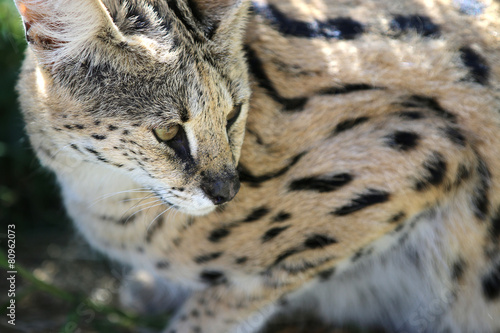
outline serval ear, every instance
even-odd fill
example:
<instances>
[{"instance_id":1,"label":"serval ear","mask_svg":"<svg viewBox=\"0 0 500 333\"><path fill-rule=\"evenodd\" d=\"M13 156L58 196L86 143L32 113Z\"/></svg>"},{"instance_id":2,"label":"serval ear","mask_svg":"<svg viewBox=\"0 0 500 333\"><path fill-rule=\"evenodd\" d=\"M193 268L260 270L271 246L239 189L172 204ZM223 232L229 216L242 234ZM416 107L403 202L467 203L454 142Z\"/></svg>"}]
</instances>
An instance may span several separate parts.
<instances>
[{"instance_id":1,"label":"serval ear","mask_svg":"<svg viewBox=\"0 0 500 333\"><path fill-rule=\"evenodd\" d=\"M214 37L235 33L241 33L242 28L243 28L249 1L245 0L187 0L194 17L203 28L205 35L208 39L213 39Z\"/></svg>"},{"instance_id":2,"label":"serval ear","mask_svg":"<svg viewBox=\"0 0 500 333\"><path fill-rule=\"evenodd\" d=\"M113 22L106 8L100 0L14 0L24 24L26 39L30 47L33 51L38 61L43 65L51 67L63 63L68 60L81 59L87 56L104 42L111 48L119 46L125 39Z\"/></svg>"}]
</instances>

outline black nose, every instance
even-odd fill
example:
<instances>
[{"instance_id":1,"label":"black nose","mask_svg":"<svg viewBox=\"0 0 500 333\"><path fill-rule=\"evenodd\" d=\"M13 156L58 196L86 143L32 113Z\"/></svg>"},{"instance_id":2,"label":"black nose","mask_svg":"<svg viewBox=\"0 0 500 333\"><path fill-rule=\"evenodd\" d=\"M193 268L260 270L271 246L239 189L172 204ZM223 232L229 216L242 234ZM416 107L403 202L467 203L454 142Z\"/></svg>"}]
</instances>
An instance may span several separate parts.
<instances>
[{"instance_id":1,"label":"black nose","mask_svg":"<svg viewBox=\"0 0 500 333\"><path fill-rule=\"evenodd\" d=\"M209 199L216 205L219 205L229 201L234 198L238 191L239 191L240 185L239 179L237 175L225 175L222 177L205 177L202 181L201 188Z\"/></svg>"}]
</instances>

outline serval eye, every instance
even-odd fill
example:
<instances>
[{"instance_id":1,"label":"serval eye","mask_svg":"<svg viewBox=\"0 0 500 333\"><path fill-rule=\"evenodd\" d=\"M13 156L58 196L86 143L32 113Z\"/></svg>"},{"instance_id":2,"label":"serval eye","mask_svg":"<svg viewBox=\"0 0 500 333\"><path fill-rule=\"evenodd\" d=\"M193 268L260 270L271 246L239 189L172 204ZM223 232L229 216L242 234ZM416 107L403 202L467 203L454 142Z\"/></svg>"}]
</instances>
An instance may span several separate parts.
<instances>
[{"instance_id":1,"label":"serval eye","mask_svg":"<svg viewBox=\"0 0 500 333\"><path fill-rule=\"evenodd\" d=\"M164 127L158 128L153 129L153 133L156 138L159 142L165 142L173 139L177 134L179 130L179 125L175 125L167 128Z\"/></svg>"},{"instance_id":2,"label":"serval eye","mask_svg":"<svg viewBox=\"0 0 500 333\"><path fill-rule=\"evenodd\" d=\"M231 111L227 116L227 125L226 125L228 129L233 125L238 118L242 108L242 103L235 105Z\"/></svg>"}]
</instances>

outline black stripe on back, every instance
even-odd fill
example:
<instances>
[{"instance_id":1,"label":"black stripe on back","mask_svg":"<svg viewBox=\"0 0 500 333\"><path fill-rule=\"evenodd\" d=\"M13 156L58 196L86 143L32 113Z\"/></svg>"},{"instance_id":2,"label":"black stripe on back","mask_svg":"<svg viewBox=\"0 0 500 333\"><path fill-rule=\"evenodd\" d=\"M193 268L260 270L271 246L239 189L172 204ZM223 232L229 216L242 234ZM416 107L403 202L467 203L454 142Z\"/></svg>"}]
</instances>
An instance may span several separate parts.
<instances>
[{"instance_id":1,"label":"black stripe on back","mask_svg":"<svg viewBox=\"0 0 500 333\"><path fill-rule=\"evenodd\" d=\"M489 193L491 185L491 174L487 165L480 157L476 172L479 178L476 185L472 198L472 203L474 214L481 220L485 220L489 214L490 202L489 197Z\"/></svg>"},{"instance_id":2,"label":"black stripe on back","mask_svg":"<svg viewBox=\"0 0 500 333\"><path fill-rule=\"evenodd\" d=\"M198 256L193 259L197 264L200 264L208 262L214 260L218 258L222 255L222 252L212 252L214 253L203 254Z\"/></svg>"},{"instance_id":3,"label":"black stripe on back","mask_svg":"<svg viewBox=\"0 0 500 333\"><path fill-rule=\"evenodd\" d=\"M290 225L286 225L288 226L276 227L272 228L268 230L262 235L261 239L262 243L264 243L274 238L284 231L290 227Z\"/></svg>"},{"instance_id":4,"label":"black stripe on back","mask_svg":"<svg viewBox=\"0 0 500 333\"><path fill-rule=\"evenodd\" d=\"M347 84L341 87L334 87L325 89L320 91L319 94L324 95L334 95L347 94L362 91L374 90L378 90L385 89L385 88L373 86L368 84L361 83L358 83L354 84Z\"/></svg>"},{"instance_id":5,"label":"black stripe on back","mask_svg":"<svg viewBox=\"0 0 500 333\"><path fill-rule=\"evenodd\" d=\"M335 135L339 133L350 129L365 122L369 120L369 118L367 117L359 117L357 118L353 118L347 119L339 123L338 123L333 132L332 135Z\"/></svg>"},{"instance_id":6,"label":"black stripe on back","mask_svg":"<svg viewBox=\"0 0 500 333\"><path fill-rule=\"evenodd\" d=\"M248 60L249 68L251 72L257 81L260 87L264 88L268 92L269 96L279 103L283 105L286 111L294 111L302 109L306 103L308 99L304 97L294 98L285 98L280 95L275 88L265 72L262 63L255 53L250 47L246 47L247 58Z\"/></svg>"},{"instance_id":7,"label":"black stripe on back","mask_svg":"<svg viewBox=\"0 0 500 333\"><path fill-rule=\"evenodd\" d=\"M307 153L303 152L293 157L289 164L283 168L277 171L258 176L252 175L249 170L247 170L241 163L238 167L240 181L249 183L255 185L257 185L264 182L281 176L287 172L291 168Z\"/></svg>"},{"instance_id":8,"label":"black stripe on back","mask_svg":"<svg viewBox=\"0 0 500 333\"><path fill-rule=\"evenodd\" d=\"M390 23L390 29L394 31L398 35L412 31L416 32L419 35L426 37L435 37L439 36L440 29L438 25L434 24L430 18L426 16L418 15L410 15L406 16L402 15L397 15Z\"/></svg>"},{"instance_id":9,"label":"black stripe on back","mask_svg":"<svg viewBox=\"0 0 500 333\"><path fill-rule=\"evenodd\" d=\"M483 294L487 301L492 301L498 299L500 295L500 265L498 262L487 274L483 276L481 281Z\"/></svg>"},{"instance_id":10,"label":"black stripe on back","mask_svg":"<svg viewBox=\"0 0 500 333\"><path fill-rule=\"evenodd\" d=\"M435 151L423 164L425 172L424 176L416 182L415 187L416 191L422 191L428 189L430 185L437 186L443 182L445 178L447 168L447 164L445 159L443 155Z\"/></svg>"},{"instance_id":11,"label":"black stripe on back","mask_svg":"<svg viewBox=\"0 0 500 333\"><path fill-rule=\"evenodd\" d=\"M425 108L433 111L438 115L443 118L455 122L456 120L456 116L443 108L441 106L435 98L426 96L418 95L413 95L408 97L408 98L399 104L402 106L408 108Z\"/></svg>"},{"instance_id":12,"label":"black stripe on back","mask_svg":"<svg viewBox=\"0 0 500 333\"><path fill-rule=\"evenodd\" d=\"M372 189L368 189L366 192L351 200L351 202L345 205L334 210L331 214L338 216L345 216L363 209L370 206L388 201L390 196L388 192L381 190Z\"/></svg>"},{"instance_id":13,"label":"black stripe on back","mask_svg":"<svg viewBox=\"0 0 500 333\"><path fill-rule=\"evenodd\" d=\"M476 82L482 85L488 84L490 69L487 63L485 58L484 58L469 47L465 46L460 49L460 53L461 59L465 66L469 68L470 72L471 79Z\"/></svg>"},{"instance_id":14,"label":"black stripe on back","mask_svg":"<svg viewBox=\"0 0 500 333\"><path fill-rule=\"evenodd\" d=\"M354 39L364 32L364 28L362 24L348 17L342 17L326 20L328 21L316 21L306 22L293 19L288 17L274 6L270 4L269 5L254 2L252 8L255 13L266 18L280 33L290 36L308 38L317 38L319 37L331 39L350 40Z\"/></svg>"},{"instance_id":15,"label":"black stripe on back","mask_svg":"<svg viewBox=\"0 0 500 333\"><path fill-rule=\"evenodd\" d=\"M308 177L294 180L290 183L289 188L290 190L295 191L305 190L308 191L316 191L321 193L326 192L330 192L338 189L346 185L351 182L353 178L350 174L346 173L341 173L328 177Z\"/></svg>"}]
</instances>

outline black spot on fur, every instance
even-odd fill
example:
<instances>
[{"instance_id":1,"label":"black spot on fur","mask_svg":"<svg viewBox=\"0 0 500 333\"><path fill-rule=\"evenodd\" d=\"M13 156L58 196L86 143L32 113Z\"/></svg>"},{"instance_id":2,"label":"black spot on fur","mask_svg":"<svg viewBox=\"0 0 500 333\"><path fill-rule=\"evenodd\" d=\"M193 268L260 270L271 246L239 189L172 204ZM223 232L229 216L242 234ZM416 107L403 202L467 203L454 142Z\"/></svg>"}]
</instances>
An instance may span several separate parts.
<instances>
[{"instance_id":1,"label":"black spot on fur","mask_svg":"<svg viewBox=\"0 0 500 333\"><path fill-rule=\"evenodd\" d=\"M256 221L260 219L269 213L269 208L263 206L253 210L243 221L244 222L252 222Z\"/></svg>"},{"instance_id":2,"label":"black spot on fur","mask_svg":"<svg viewBox=\"0 0 500 333\"><path fill-rule=\"evenodd\" d=\"M294 191L305 190L312 191L316 191L321 193L326 192L330 192L338 189L346 185L351 182L353 178L350 174L346 173L340 173L332 176L326 177L311 177L303 178L292 181L289 186L290 190Z\"/></svg>"},{"instance_id":3,"label":"black spot on fur","mask_svg":"<svg viewBox=\"0 0 500 333\"><path fill-rule=\"evenodd\" d=\"M93 136L91 137L97 140L102 140L106 139L106 136L104 135L94 134L90 135Z\"/></svg>"},{"instance_id":4,"label":"black spot on fur","mask_svg":"<svg viewBox=\"0 0 500 333\"><path fill-rule=\"evenodd\" d=\"M395 233L397 233L401 231L401 229L402 231L405 225L403 224L399 224L394 230Z\"/></svg>"},{"instance_id":5,"label":"black spot on fur","mask_svg":"<svg viewBox=\"0 0 500 333\"><path fill-rule=\"evenodd\" d=\"M490 225L490 235L492 240L494 244L498 244L498 238L500 235L500 207L498 207L495 213L491 218Z\"/></svg>"},{"instance_id":6,"label":"black spot on fur","mask_svg":"<svg viewBox=\"0 0 500 333\"><path fill-rule=\"evenodd\" d=\"M218 242L223 238L227 237L230 233L230 230L226 228L219 228L212 231L209 236L208 239L210 242Z\"/></svg>"},{"instance_id":7,"label":"black spot on fur","mask_svg":"<svg viewBox=\"0 0 500 333\"><path fill-rule=\"evenodd\" d=\"M171 264L167 261L163 260L164 261L160 261L156 263L156 268L161 269L167 269L170 265Z\"/></svg>"},{"instance_id":8,"label":"black spot on fur","mask_svg":"<svg viewBox=\"0 0 500 333\"><path fill-rule=\"evenodd\" d=\"M397 131L387 137L387 142L388 146L401 151L407 151L416 147L420 138L419 135L413 132L405 131Z\"/></svg>"},{"instance_id":9,"label":"black spot on fur","mask_svg":"<svg viewBox=\"0 0 500 333\"><path fill-rule=\"evenodd\" d=\"M416 182L415 187L416 191L422 191L428 189L430 185L437 186L442 183L445 177L447 166L446 162L444 158L440 153L434 152L428 160L424 162L423 166L425 173L422 178Z\"/></svg>"},{"instance_id":10,"label":"black spot on fur","mask_svg":"<svg viewBox=\"0 0 500 333\"><path fill-rule=\"evenodd\" d=\"M347 94L362 91L375 90L379 90L384 88L374 86L367 84L360 83L358 84L348 84L341 87L336 87L324 89L318 92L318 94L323 95L336 95Z\"/></svg>"},{"instance_id":11,"label":"black spot on fur","mask_svg":"<svg viewBox=\"0 0 500 333\"><path fill-rule=\"evenodd\" d=\"M137 215L135 214L131 214L133 215L125 216L117 220L117 223L124 226L129 224L133 222L136 219Z\"/></svg>"},{"instance_id":12,"label":"black spot on fur","mask_svg":"<svg viewBox=\"0 0 500 333\"><path fill-rule=\"evenodd\" d=\"M458 128L449 126L444 129L445 136L450 139L453 143L457 144L458 146L465 147L466 143L466 139L465 137Z\"/></svg>"},{"instance_id":13,"label":"black spot on fur","mask_svg":"<svg viewBox=\"0 0 500 333\"><path fill-rule=\"evenodd\" d=\"M335 268L330 268L325 270L324 270L318 273L318 277L321 281L325 281L329 279L335 272Z\"/></svg>"},{"instance_id":14,"label":"black spot on fur","mask_svg":"<svg viewBox=\"0 0 500 333\"><path fill-rule=\"evenodd\" d=\"M439 26L433 23L430 18L426 16L416 15L411 15L405 16L401 15L397 15L390 23L390 29L394 31L399 34L406 33L410 31L414 31L418 34L426 37L431 36L439 36Z\"/></svg>"},{"instance_id":15,"label":"black spot on fur","mask_svg":"<svg viewBox=\"0 0 500 333\"><path fill-rule=\"evenodd\" d=\"M496 266L488 273L483 277L481 282L482 286L483 293L485 297L488 301L492 301L497 299L500 295L500 264L496 264Z\"/></svg>"},{"instance_id":16,"label":"black spot on fur","mask_svg":"<svg viewBox=\"0 0 500 333\"><path fill-rule=\"evenodd\" d=\"M350 258L351 260L351 262L355 262L359 260L360 258L364 256L364 249L362 248L360 249L354 253L354 255Z\"/></svg>"},{"instance_id":17,"label":"black spot on fur","mask_svg":"<svg viewBox=\"0 0 500 333\"><path fill-rule=\"evenodd\" d=\"M478 83L482 85L487 85L489 79L490 69L485 59L469 47L465 46L460 49L460 53L462 61L466 67L468 67L470 71L470 75L473 81Z\"/></svg>"},{"instance_id":18,"label":"black spot on fur","mask_svg":"<svg viewBox=\"0 0 500 333\"><path fill-rule=\"evenodd\" d=\"M459 164L457 171L456 178L454 184L456 186L460 185L462 182L470 178L471 176L471 169L463 164Z\"/></svg>"},{"instance_id":19,"label":"black spot on fur","mask_svg":"<svg viewBox=\"0 0 500 333\"><path fill-rule=\"evenodd\" d=\"M474 214L481 220L485 220L488 215L489 211L489 197L490 181L491 175L489 169L483 160L479 158L479 163L477 169L478 180L472 199L472 203Z\"/></svg>"},{"instance_id":20,"label":"black spot on fur","mask_svg":"<svg viewBox=\"0 0 500 333\"><path fill-rule=\"evenodd\" d=\"M424 118L424 116L421 112L415 111L402 111L404 112L399 112L398 115L401 118L405 120L416 120Z\"/></svg>"},{"instance_id":21,"label":"black spot on fur","mask_svg":"<svg viewBox=\"0 0 500 333\"><path fill-rule=\"evenodd\" d=\"M113 125L109 125L108 128L109 131L113 131L118 129L118 127Z\"/></svg>"},{"instance_id":22,"label":"black spot on fur","mask_svg":"<svg viewBox=\"0 0 500 333\"><path fill-rule=\"evenodd\" d=\"M86 127L84 125L80 124L75 124L74 127L80 130L84 129Z\"/></svg>"},{"instance_id":23,"label":"black spot on fur","mask_svg":"<svg viewBox=\"0 0 500 333\"><path fill-rule=\"evenodd\" d=\"M74 128L72 127L74 126L66 124L62 126L65 127L65 128L70 130Z\"/></svg>"},{"instance_id":24,"label":"black spot on fur","mask_svg":"<svg viewBox=\"0 0 500 333\"><path fill-rule=\"evenodd\" d=\"M291 214L283 211L282 211L272 218L273 223L274 222L282 222L287 220L291 218Z\"/></svg>"},{"instance_id":25,"label":"black spot on fur","mask_svg":"<svg viewBox=\"0 0 500 333\"><path fill-rule=\"evenodd\" d=\"M211 252L213 253L203 254L194 258L194 262L198 263L196 264L201 264L214 260L218 258L222 255L222 252Z\"/></svg>"},{"instance_id":26,"label":"black spot on fur","mask_svg":"<svg viewBox=\"0 0 500 333\"><path fill-rule=\"evenodd\" d=\"M220 257L223 253L224 252L215 252L211 253L205 254L195 257L194 260L197 264L200 264L208 262L216 259Z\"/></svg>"},{"instance_id":27,"label":"black spot on fur","mask_svg":"<svg viewBox=\"0 0 500 333\"><path fill-rule=\"evenodd\" d=\"M261 238L261 240L263 243L268 241L279 235L282 232L290 227L289 225L287 226L279 227L275 227L268 230L267 230Z\"/></svg>"},{"instance_id":28,"label":"black spot on fur","mask_svg":"<svg viewBox=\"0 0 500 333\"><path fill-rule=\"evenodd\" d=\"M164 221L163 216L160 216L151 227L148 228L146 235L146 242L149 243L151 242L154 235L156 231L162 228Z\"/></svg>"},{"instance_id":29,"label":"black spot on fur","mask_svg":"<svg viewBox=\"0 0 500 333\"><path fill-rule=\"evenodd\" d=\"M278 256L275 260L273 264L273 266L278 264L282 261L291 256L299 252L300 252L300 250L295 248L290 249L286 250L279 255Z\"/></svg>"},{"instance_id":30,"label":"black spot on fur","mask_svg":"<svg viewBox=\"0 0 500 333\"><path fill-rule=\"evenodd\" d=\"M75 150L80 151L78 147L76 146L78 145L72 144L71 143L70 147Z\"/></svg>"},{"instance_id":31,"label":"black spot on fur","mask_svg":"<svg viewBox=\"0 0 500 333\"><path fill-rule=\"evenodd\" d=\"M250 71L253 75L257 81L260 87L264 88L268 92L269 96L279 103L284 106L285 111L294 111L301 110L309 99L300 97L298 98L285 98L280 95L275 88L265 71L262 63L253 50L247 47L246 50L249 67Z\"/></svg>"},{"instance_id":32,"label":"black spot on fur","mask_svg":"<svg viewBox=\"0 0 500 333\"><path fill-rule=\"evenodd\" d=\"M330 19L325 22L318 21L306 22L292 19L286 16L274 6L253 2L253 10L258 14L264 17L283 34L297 37L310 38L320 37L332 39L343 39L350 40L365 32L362 24L349 18L340 18Z\"/></svg>"},{"instance_id":33,"label":"black spot on fur","mask_svg":"<svg viewBox=\"0 0 500 333\"><path fill-rule=\"evenodd\" d=\"M202 281L211 285L216 285L221 284L227 282L227 280L223 272L214 270L205 270L200 273L200 278Z\"/></svg>"},{"instance_id":34,"label":"black spot on fur","mask_svg":"<svg viewBox=\"0 0 500 333\"><path fill-rule=\"evenodd\" d=\"M353 118L345 120L339 123L335 128L332 134L335 135L339 133L350 129L365 122L369 120L369 118L367 117L359 117L357 118Z\"/></svg>"},{"instance_id":35,"label":"black spot on fur","mask_svg":"<svg viewBox=\"0 0 500 333\"><path fill-rule=\"evenodd\" d=\"M249 257L244 256L242 257L240 257L236 258L235 263L238 264L242 264L246 262L247 262L248 258Z\"/></svg>"},{"instance_id":36,"label":"black spot on fur","mask_svg":"<svg viewBox=\"0 0 500 333\"><path fill-rule=\"evenodd\" d=\"M425 108L433 111L434 113L443 118L455 122L456 120L456 116L448 111L442 108L435 98L419 95L412 95L404 101L400 103L401 106L409 108Z\"/></svg>"},{"instance_id":37,"label":"black spot on fur","mask_svg":"<svg viewBox=\"0 0 500 333\"><path fill-rule=\"evenodd\" d=\"M261 183L281 176L290 170L307 152L303 152L293 157L289 164L283 168L277 171L258 176L252 175L244 166L240 164L238 168L240 181L243 182L250 183L251 186L257 186Z\"/></svg>"},{"instance_id":38,"label":"black spot on fur","mask_svg":"<svg viewBox=\"0 0 500 333\"><path fill-rule=\"evenodd\" d=\"M317 234L310 236L304 241L304 245L306 248L313 249L322 248L329 245L337 243L337 240L329 236Z\"/></svg>"},{"instance_id":39,"label":"black spot on fur","mask_svg":"<svg viewBox=\"0 0 500 333\"><path fill-rule=\"evenodd\" d=\"M85 147L85 151L86 150L91 153L95 155L98 160L103 162L105 163L109 163L109 161L100 154L100 153L93 149L88 147Z\"/></svg>"},{"instance_id":40,"label":"black spot on fur","mask_svg":"<svg viewBox=\"0 0 500 333\"><path fill-rule=\"evenodd\" d=\"M457 281L459 281L462 277L465 271L466 265L465 261L461 258L460 258L453 264L452 268L451 273L452 280Z\"/></svg>"},{"instance_id":41,"label":"black spot on fur","mask_svg":"<svg viewBox=\"0 0 500 333\"><path fill-rule=\"evenodd\" d=\"M388 222L391 223L398 223L402 221L406 216L406 213L402 212L399 212L399 213L395 215L391 218L390 218Z\"/></svg>"},{"instance_id":42,"label":"black spot on fur","mask_svg":"<svg viewBox=\"0 0 500 333\"><path fill-rule=\"evenodd\" d=\"M321 30L322 30L325 37L330 38L350 40L354 39L364 32L364 28L362 24L350 18L342 17L340 18L330 19L325 23L318 22Z\"/></svg>"},{"instance_id":43,"label":"black spot on fur","mask_svg":"<svg viewBox=\"0 0 500 333\"><path fill-rule=\"evenodd\" d=\"M355 198L348 204L334 210L331 214L338 216L345 216L363 209L370 206L388 201L390 196L388 192L381 190L372 189L368 189L366 192L359 195Z\"/></svg>"}]
</instances>

